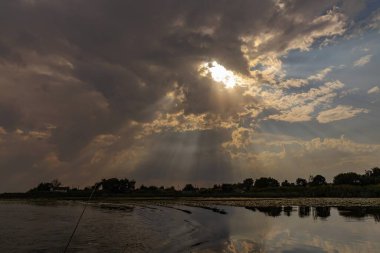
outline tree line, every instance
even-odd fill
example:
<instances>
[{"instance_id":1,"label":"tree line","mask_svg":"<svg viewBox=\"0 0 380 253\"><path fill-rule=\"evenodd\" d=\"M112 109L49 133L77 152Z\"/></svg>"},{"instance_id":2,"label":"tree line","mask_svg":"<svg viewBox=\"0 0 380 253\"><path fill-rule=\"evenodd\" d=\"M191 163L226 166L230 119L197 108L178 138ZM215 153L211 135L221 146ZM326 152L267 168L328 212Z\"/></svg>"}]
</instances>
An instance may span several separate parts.
<instances>
[{"instance_id":1,"label":"tree line","mask_svg":"<svg viewBox=\"0 0 380 253\"><path fill-rule=\"evenodd\" d=\"M97 194L110 195L120 194L141 195L166 195L170 196L183 195L221 195L225 194L236 195L242 195L251 194L259 196L286 196L380 196L380 187L377 187L380 183L380 168L376 167L369 170L366 170L364 174L360 174L353 172L341 173L335 176L332 183L328 183L325 177L321 175L310 176L308 179L302 178L298 178L293 182L286 180L281 182L271 177L261 177L256 179L248 178L238 183L228 183L216 184L209 188L202 187L198 187L192 184L187 184L181 189L175 189L175 187L153 186L140 185L137 189L135 180L113 178L107 179L103 179L91 186L82 189L63 187L57 179L47 183L41 183L37 186L29 191L28 193L62 192L73 195L83 193L87 193L96 188ZM359 189L353 186L364 186ZM372 189L370 186L377 186Z\"/></svg>"}]
</instances>

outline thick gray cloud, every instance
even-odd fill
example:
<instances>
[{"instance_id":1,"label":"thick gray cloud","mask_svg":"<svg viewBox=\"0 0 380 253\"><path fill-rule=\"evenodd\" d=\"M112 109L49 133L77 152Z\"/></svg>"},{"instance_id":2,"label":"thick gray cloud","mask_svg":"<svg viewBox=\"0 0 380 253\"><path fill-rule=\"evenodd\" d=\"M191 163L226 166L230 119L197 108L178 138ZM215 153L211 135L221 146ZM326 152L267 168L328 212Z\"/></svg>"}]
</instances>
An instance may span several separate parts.
<instances>
[{"instance_id":1,"label":"thick gray cloud","mask_svg":"<svg viewBox=\"0 0 380 253\"><path fill-rule=\"evenodd\" d=\"M18 0L0 2L0 147L0 175L2 180L0 190L25 190L41 180L47 180L57 177L70 184L85 185L101 177L120 176L135 177L141 182L162 182L170 185L189 180L204 183L233 178L237 171L233 163L222 148L222 144L231 138L232 126L246 125L245 120L253 121L250 126L257 124L255 118L261 110L280 109L251 94L260 81L281 82L281 75L273 72L251 72L252 65L259 58L267 65L270 59L275 66L281 57L291 50L307 50L314 44L328 37L341 36L347 28L349 21L366 5L353 1L291 1L95 1ZM215 84L210 78L199 75L199 64L214 60L236 73L251 78L248 86L237 87L232 91ZM166 114L171 119L162 121Z\"/></svg>"}]
</instances>

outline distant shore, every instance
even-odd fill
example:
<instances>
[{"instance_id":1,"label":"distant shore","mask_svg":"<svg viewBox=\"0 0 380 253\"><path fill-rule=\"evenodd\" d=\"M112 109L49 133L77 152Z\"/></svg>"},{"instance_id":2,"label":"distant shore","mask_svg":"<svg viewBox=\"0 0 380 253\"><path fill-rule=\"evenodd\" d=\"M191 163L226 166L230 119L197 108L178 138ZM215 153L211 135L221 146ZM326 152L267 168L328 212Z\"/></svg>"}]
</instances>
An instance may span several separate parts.
<instances>
[{"instance_id":1,"label":"distant shore","mask_svg":"<svg viewBox=\"0 0 380 253\"><path fill-rule=\"evenodd\" d=\"M283 187L272 187L253 189L248 192L221 192L179 191L168 192L166 191L151 191L153 192L136 190L128 193L111 193L100 190L95 191L94 196L95 199L137 199L141 198L143 199L188 198L219 198L223 199L228 198L380 198L380 185L355 186L353 185L332 185L328 185L297 187L299 186ZM0 199L47 199L70 200L87 200L91 194L92 190L88 189L89 190L71 190L67 192L37 192L15 193L4 193L0 194Z\"/></svg>"},{"instance_id":2,"label":"distant shore","mask_svg":"<svg viewBox=\"0 0 380 253\"><path fill-rule=\"evenodd\" d=\"M302 197L292 198L263 198L241 197L163 197L114 197L96 197L89 202L94 203L109 203L135 205L161 205L165 206L170 205L208 206L217 205L247 207L289 206L343 206L347 207L351 206L374 207L380 207L380 198L330 198L322 197L306 198ZM0 198L0 201L28 201L37 202L73 201L87 202L87 198L59 198Z\"/></svg>"}]
</instances>

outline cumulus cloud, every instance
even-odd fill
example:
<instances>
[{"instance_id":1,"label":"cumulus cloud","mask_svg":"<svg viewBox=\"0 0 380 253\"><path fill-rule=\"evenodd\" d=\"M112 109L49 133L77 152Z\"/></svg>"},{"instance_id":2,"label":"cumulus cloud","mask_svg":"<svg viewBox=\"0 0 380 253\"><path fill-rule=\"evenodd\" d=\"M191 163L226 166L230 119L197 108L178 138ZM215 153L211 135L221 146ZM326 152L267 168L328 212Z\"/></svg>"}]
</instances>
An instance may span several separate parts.
<instances>
[{"instance_id":1,"label":"cumulus cloud","mask_svg":"<svg viewBox=\"0 0 380 253\"><path fill-rule=\"evenodd\" d=\"M291 20L286 20L286 22L291 22L300 29L296 30L283 28L283 31L273 30L263 32L253 36L246 35L242 37L243 44L242 49L244 56L248 61L251 66L264 66L263 70L259 71L254 68L251 70L251 74L256 75L267 82L274 83L279 79L283 78L285 74L282 68L282 62L279 58L292 50L308 51L315 41L325 38L342 35L346 30L347 22L347 18L344 14L337 11L337 9L331 9L324 15L312 18L305 19L301 15ZM286 23L282 24L275 24L281 27ZM292 5L286 2L285 7L287 4ZM284 38L286 41L284 44Z\"/></svg>"},{"instance_id":2,"label":"cumulus cloud","mask_svg":"<svg viewBox=\"0 0 380 253\"><path fill-rule=\"evenodd\" d=\"M287 79L283 81L280 81L280 86L284 88L298 88L306 86L311 82L309 81L321 81L325 79L326 75L332 71L332 67L328 67L328 68L323 69L315 74L308 77L309 78L301 79Z\"/></svg>"},{"instance_id":3,"label":"cumulus cloud","mask_svg":"<svg viewBox=\"0 0 380 253\"><path fill-rule=\"evenodd\" d=\"M319 81L323 80L326 76L326 75L332 71L332 69L333 68L330 67L326 68L322 70L316 74L309 77L308 76L308 80Z\"/></svg>"},{"instance_id":4,"label":"cumulus cloud","mask_svg":"<svg viewBox=\"0 0 380 253\"><path fill-rule=\"evenodd\" d=\"M268 116L268 119L291 122L300 122L309 121L312 119L311 114L314 110L314 105L310 104L298 107L293 107L286 111L281 114L276 114Z\"/></svg>"},{"instance_id":5,"label":"cumulus cloud","mask_svg":"<svg viewBox=\"0 0 380 253\"><path fill-rule=\"evenodd\" d=\"M331 109L320 112L318 116L317 117L318 122L323 123L327 123L340 120L352 118L361 113L367 113L370 111L369 110L362 108L354 108L351 106L340 105L336 107Z\"/></svg>"},{"instance_id":6,"label":"cumulus cloud","mask_svg":"<svg viewBox=\"0 0 380 253\"><path fill-rule=\"evenodd\" d=\"M287 88L297 88L305 86L309 83L308 82L306 79L288 79L282 82L281 81L281 86Z\"/></svg>"},{"instance_id":7,"label":"cumulus cloud","mask_svg":"<svg viewBox=\"0 0 380 253\"><path fill-rule=\"evenodd\" d=\"M372 57L372 55L367 55L365 56L364 56L360 58L356 61L354 62L354 66L357 67L361 67L369 63Z\"/></svg>"},{"instance_id":8,"label":"cumulus cloud","mask_svg":"<svg viewBox=\"0 0 380 253\"><path fill-rule=\"evenodd\" d=\"M343 88L344 84L339 81L334 81L332 82L327 82L321 86L317 88L311 88L306 92L293 94L287 94L283 92L271 93L264 92L263 96L268 98L264 99L270 101L267 105L268 106L278 110L281 113L269 115L267 119L279 120L282 121L295 122L310 121L312 118L311 114L314 112L316 107L321 105L325 105L331 103L336 96L338 95L336 91Z\"/></svg>"},{"instance_id":9,"label":"cumulus cloud","mask_svg":"<svg viewBox=\"0 0 380 253\"><path fill-rule=\"evenodd\" d=\"M378 9L377 11L373 11L375 12L371 15L371 19L368 25L369 28L374 29L379 29L380 27L380 12Z\"/></svg>"},{"instance_id":10,"label":"cumulus cloud","mask_svg":"<svg viewBox=\"0 0 380 253\"><path fill-rule=\"evenodd\" d=\"M380 88L377 86L375 86L373 87L366 92L369 94L373 94L380 93Z\"/></svg>"}]
</instances>

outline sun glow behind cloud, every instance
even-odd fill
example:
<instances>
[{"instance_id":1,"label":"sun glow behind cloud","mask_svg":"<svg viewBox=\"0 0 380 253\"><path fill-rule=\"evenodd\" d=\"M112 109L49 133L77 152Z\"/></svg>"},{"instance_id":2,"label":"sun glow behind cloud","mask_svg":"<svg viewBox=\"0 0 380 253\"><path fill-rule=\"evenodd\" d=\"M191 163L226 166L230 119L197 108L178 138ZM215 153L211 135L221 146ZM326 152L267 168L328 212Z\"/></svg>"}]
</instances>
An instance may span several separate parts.
<instances>
[{"instance_id":1,"label":"sun glow behind cloud","mask_svg":"<svg viewBox=\"0 0 380 253\"><path fill-rule=\"evenodd\" d=\"M211 77L214 81L222 83L226 88L232 88L236 86L236 77L232 71L226 69L226 68L215 61L207 63L205 63L200 66L200 72L202 76L205 76L210 75Z\"/></svg>"}]
</instances>

